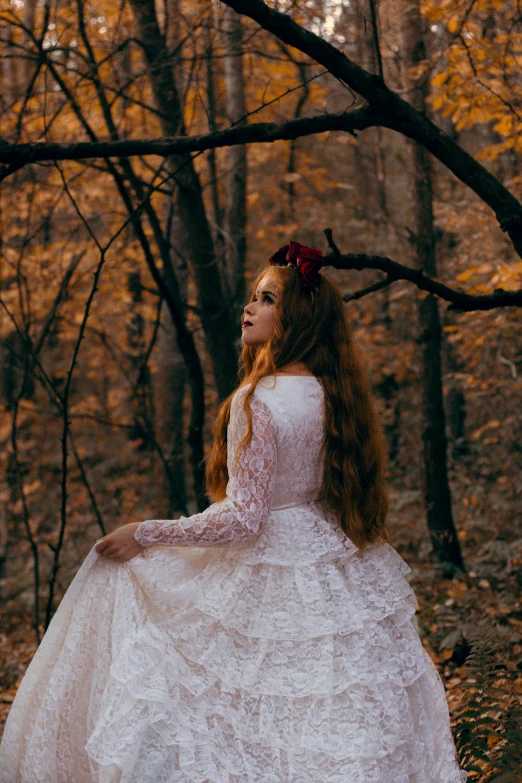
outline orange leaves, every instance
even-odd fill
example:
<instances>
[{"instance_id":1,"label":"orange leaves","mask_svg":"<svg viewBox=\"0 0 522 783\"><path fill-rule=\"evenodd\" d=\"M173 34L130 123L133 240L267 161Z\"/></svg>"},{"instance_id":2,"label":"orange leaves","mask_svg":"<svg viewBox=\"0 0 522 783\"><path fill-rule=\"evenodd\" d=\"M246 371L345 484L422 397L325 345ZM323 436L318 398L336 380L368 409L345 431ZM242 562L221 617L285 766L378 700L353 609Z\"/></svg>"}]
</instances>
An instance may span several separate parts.
<instances>
[{"instance_id":1,"label":"orange leaves","mask_svg":"<svg viewBox=\"0 0 522 783\"><path fill-rule=\"evenodd\" d=\"M461 18L458 16L451 16L447 22L447 27L450 33L455 34L459 29L461 25Z\"/></svg>"},{"instance_id":2,"label":"orange leaves","mask_svg":"<svg viewBox=\"0 0 522 783\"><path fill-rule=\"evenodd\" d=\"M497 144L490 145L482 150L479 157L486 160L493 160L501 154L516 147L521 134L520 122L515 108L520 102L518 73L522 48L522 31L517 24L515 4L486 0L479 0L471 6L455 0L448 0L442 4L437 0L428 0L424 5L424 12L430 21L445 26L448 34L448 45L442 59L437 51L436 72L431 80L432 92L430 101L434 109L451 118L457 130L472 128L478 124L490 124L503 139Z\"/></svg>"},{"instance_id":3,"label":"orange leaves","mask_svg":"<svg viewBox=\"0 0 522 783\"><path fill-rule=\"evenodd\" d=\"M473 432L470 436L471 440L477 440L481 438L484 432L488 430L500 428L501 422L495 419L489 421Z\"/></svg>"},{"instance_id":4,"label":"orange leaves","mask_svg":"<svg viewBox=\"0 0 522 783\"><path fill-rule=\"evenodd\" d=\"M456 280L460 282L466 282L478 271L480 267L471 267L456 276Z\"/></svg>"},{"instance_id":5,"label":"orange leaves","mask_svg":"<svg viewBox=\"0 0 522 783\"><path fill-rule=\"evenodd\" d=\"M448 78L448 74L445 70L434 75L432 79L431 78L431 83L432 87L440 87L445 84Z\"/></svg>"},{"instance_id":6,"label":"orange leaves","mask_svg":"<svg viewBox=\"0 0 522 783\"><path fill-rule=\"evenodd\" d=\"M485 293L496 288L502 288L505 290L517 290L522 285L522 261L511 261L508 263L498 260L492 260L484 263L469 266L455 276L455 280L460 283L466 283L466 291L473 293Z\"/></svg>"}]
</instances>

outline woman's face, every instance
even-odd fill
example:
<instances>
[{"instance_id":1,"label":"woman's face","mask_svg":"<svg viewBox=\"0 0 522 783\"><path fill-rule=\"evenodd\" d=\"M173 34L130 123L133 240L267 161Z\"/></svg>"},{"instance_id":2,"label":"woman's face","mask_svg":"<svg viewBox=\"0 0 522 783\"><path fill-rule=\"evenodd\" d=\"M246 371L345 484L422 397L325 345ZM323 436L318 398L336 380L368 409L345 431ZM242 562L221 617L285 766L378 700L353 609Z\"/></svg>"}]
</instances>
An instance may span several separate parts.
<instances>
[{"instance_id":1,"label":"woman's face","mask_svg":"<svg viewBox=\"0 0 522 783\"><path fill-rule=\"evenodd\" d=\"M272 275L268 273L263 276L258 285L254 295L254 301L244 307L242 330L242 342L246 345L256 345L265 343L273 333L275 324L275 317L274 306L280 296L280 289Z\"/></svg>"}]
</instances>

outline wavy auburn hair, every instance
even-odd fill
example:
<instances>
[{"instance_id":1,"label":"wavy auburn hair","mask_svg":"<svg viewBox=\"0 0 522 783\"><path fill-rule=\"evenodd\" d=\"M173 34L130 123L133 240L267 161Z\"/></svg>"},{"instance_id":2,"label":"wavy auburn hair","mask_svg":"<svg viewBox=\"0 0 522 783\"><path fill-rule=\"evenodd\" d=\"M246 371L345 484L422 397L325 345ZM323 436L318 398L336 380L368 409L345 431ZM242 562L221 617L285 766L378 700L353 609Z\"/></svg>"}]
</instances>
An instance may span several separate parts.
<instances>
[{"instance_id":1,"label":"wavy auburn hair","mask_svg":"<svg viewBox=\"0 0 522 783\"><path fill-rule=\"evenodd\" d=\"M263 276L269 272L280 294L275 304L275 326L272 336L262 345L244 345L240 358L239 371L240 387L252 383L245 396L244 406L248 419L248 427L238 448L250 440L252 431L252 413L248 402L261 378L275 373L288 364L303 361L323 386L325 407L325 435L323 443L324 475L318 499L333 511L346 535L361 549L379 539L391 541L386 519L388 504L385 477L386 445L375 410L369 380L354 344L340 289L325 275L316 291L305 289L298 271L290 266L268 266L262 270L255 281L250 300L254 301L256 288ZM209 497L215 502L225 498L228 479L227 460L227 430L233 393L220 406L214 426L214 444L206 465L206 486Z\"/></svg>"}]
</instances>

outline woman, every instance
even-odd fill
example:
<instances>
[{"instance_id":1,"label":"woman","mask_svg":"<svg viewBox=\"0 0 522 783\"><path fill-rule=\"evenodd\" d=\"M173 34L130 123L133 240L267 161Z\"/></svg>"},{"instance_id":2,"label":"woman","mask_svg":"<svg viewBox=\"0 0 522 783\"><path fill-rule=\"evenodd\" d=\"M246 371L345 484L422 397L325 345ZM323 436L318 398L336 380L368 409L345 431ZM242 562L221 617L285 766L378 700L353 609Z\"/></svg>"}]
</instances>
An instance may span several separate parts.
<instances>
[{"instance_id":1,"label":"woman","mask_svg":"<svg viewBox=\"0 0 522 783\"><path fill-rule=\"evenodd\" d=\"M1 783L460 783L468 778L457 765L443 685L415 630L415 596L403 575L410 569L390 545L385 520L384 447L365 374L353 346L338 288L321 274L322 252L292 242L277 252L257 279L249 304L244 309L240 387L221 406L215 427L215 442L207 467L207 488L215 502L205 511L186 518L127 524L101 539L87 557L66 594L22 682L9 716L2 747Z\"/></svg>"}]
</instances>

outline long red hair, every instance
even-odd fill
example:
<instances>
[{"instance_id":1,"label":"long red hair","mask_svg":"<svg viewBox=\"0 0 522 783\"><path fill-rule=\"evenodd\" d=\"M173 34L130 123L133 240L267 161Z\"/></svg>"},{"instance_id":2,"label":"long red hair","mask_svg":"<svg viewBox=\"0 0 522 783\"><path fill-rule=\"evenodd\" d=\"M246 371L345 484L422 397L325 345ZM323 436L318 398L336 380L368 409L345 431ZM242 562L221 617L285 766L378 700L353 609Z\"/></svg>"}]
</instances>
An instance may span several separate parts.
<instances>
[{"instance_id":1,"label":"long red hair","mask_svg":"<svg viewBox=\"0 0 522 783\"><path fill-rule=\"evenodd\" d=\"M253 302L258 283L269 272L281 294L275 303L275 326L272 336L262 345L244 345L240 358L239 374L240 380L239 388L251 382L244 404L249 424L239 448L251 438L252 416L248 402L261 378L274 373L290 363L303 362L321 383L324 392L325 412L325 433L323 449L324 471L319 499L335 513L344 532L360 549L379 539L391 541L386 522L388 501L385 478L386 445L375 410L370 384L354 342L339 288L324 275L316 292L311 292L303 286L300 275L294 268L286 266L269 266L262 270L255 281L249 302ZM228 479L227 460L227 430L233 393L220 406L214 426L214 444L206 464L206 486L209 497L216 502L225 498Z\"/></svg>"}]
</instances>

